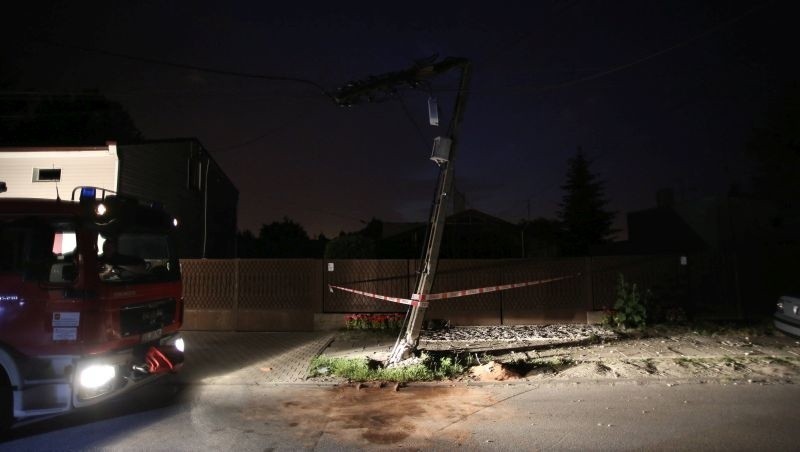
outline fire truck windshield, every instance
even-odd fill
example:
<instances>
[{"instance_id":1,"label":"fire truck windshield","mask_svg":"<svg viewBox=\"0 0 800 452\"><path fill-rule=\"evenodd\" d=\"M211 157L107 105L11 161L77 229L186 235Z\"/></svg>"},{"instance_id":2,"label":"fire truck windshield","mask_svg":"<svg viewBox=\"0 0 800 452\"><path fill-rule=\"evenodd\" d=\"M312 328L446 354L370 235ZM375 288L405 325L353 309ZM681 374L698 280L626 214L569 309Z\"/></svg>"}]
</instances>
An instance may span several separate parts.
<instances>
[{"instance_id":1,"label":"fire truck windshield","mask_svg":"<svg viewBox=\"0 0 800 452\"><path fill-rule=\"evenodd\" d=\"M99 268L99 276L102 281L111 283L116 282L148 282L177 279L178 275L177 261L173 254L169 239L166 233L148 231L138 231L134 229L105 234L100 232L97 243Z\"/></svg>"}]
</instances>

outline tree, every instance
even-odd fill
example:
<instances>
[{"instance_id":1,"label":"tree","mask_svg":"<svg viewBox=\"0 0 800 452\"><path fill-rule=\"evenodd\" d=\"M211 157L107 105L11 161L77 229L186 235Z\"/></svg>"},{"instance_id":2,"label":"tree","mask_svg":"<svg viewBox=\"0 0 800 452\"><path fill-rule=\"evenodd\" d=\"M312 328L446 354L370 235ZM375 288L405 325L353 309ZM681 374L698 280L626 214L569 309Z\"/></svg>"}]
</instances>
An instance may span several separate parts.
<instances>
[{"instance_id":1,"label":"tree","mask_svg":"<svg viewBox=\"0 0 800 452\"><path fill-rule=\"evenodd\" d=\"M382 237L383 226L383 222L373 217L361 230L350 233L340 233L339 237L331 240L325 245L324 257L334 259L373 259L378 257L378 244Z\"/></svg>"},{"instance_id":2,"label":"tree","mask_svg":"<svg viewBox=\"0 0 800 452\"><path fill-rule=\"evenodd\" d=\"M257 258L264 257L264 251L257 237L249 230L245 230L243 231L237 232L236 238L237 242L237 257L242 258Z\"/></svg>"},{"instance_id":3,"label":"tree","mask_svg":"<svg viewBox=\"0 0 800 452\"><path fill-rule=\"evenodd\" d=\"M340 236L328 242L325 249L325 258L336 259L373 259L377 257L375 240L356 233L347 235Z\"/></svg>"},{"instance_id":4,"label":"tree","mask_svg":"<svg viewBox=\"0 0 800 452\"><path fill-rule=\"evenodd\" d=\"M5 111L11 109L16 113L2 117L2 126L3 134L0 138L3 144L26 145L82 145L100 143L110 140L126 143L141 141L143 137L127 110L119 103L108 99L96 92L88 92L76 95L36 96L22 105L5 103L0 110Z\"/></svg>"},{"instance_id":5,"label":"tree","mask_svg":"<svg viewBox=\"0 0 800 452\"><path fill-rule=\"evenodd\" d=\"M273 258L289 258L310 257L311 249L311 241L305 229L299 224L286 217L280 222L274 222L268 225L263 224L259 232L258 239L262 248L264 257Z\"/></svg>"},{"instance_id":6,"label":"tree","mask_svg":"<svg viewBox=\"0 0 800 452\"><path fill-rule=\"evenodd\" d=\"M561 250L566 255L585 255L589 253L591 246L609 242L616 231L612 227L615 213L605 209L608 203L604 193L604 185L589 169L590 164L579 147L576 156L569 159L565 185L561 186L565 191L558 215L561 225Z\"/></svg>"}]
</instances>

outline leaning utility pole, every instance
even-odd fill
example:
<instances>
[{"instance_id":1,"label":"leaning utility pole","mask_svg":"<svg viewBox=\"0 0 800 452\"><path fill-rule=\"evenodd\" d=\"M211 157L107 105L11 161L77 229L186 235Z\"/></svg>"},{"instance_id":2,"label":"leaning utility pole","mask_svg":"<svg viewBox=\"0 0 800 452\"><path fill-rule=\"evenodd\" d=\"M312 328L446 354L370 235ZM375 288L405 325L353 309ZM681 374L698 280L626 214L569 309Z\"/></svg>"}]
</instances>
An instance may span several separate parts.
<instances>
[{"instance_id":1,"label":"leaning utility pole","mask_svg":"<svg viewBox=\"0 0 800 452\"><path fill-rule=\"evenodd\" d=\"M426 242L425 256L421 266L415 294L424 295L429 294L434 281L444 229L446 216L446 200L453 186L454 166L459 126L463 118L470 76L470 67L466 59L461 66L461 77L454 108L454 113L448 131L450 142L449 156L446 161L441 161L437 193L431 215L429 233ZM391 353L389 363L395 363L406 359L416 349L428 302L422 301L412 308L403 338L398 341Z\"/></svg>"},{"instance_id":2,"label":"leaning utility pole","mask_svg":"<svg viewBox=\"0 0 800 452\"><path fill-rule=\"evenodd\" d=\"M433 62L418 64L405 71L391 73L369 78L363 81L352 82L340 89L335 98L340 105L351 105L364 97L373 100L381 94L387 96L395 92L394 86L405 84L416 87L425 79L438 75L453 69L461 69L461 75L453 113L446 140L440 140L436 143L449 142L449 149L437 155L436 146L432 158L440 167L437 193L432 211L424 258L422 263L415 293L417 297L429 294L434 281L446 215L445 202L453 184L455 151L458 143L457 134L464 114L470 78L470 65L468 60L461 58L446 58L438 63ZM397 343L391 353L389 361L395 363L407 358L416 348L427 305L422 296L420 302L413 306L403 336Z\"/></svg>"}]
</instances>

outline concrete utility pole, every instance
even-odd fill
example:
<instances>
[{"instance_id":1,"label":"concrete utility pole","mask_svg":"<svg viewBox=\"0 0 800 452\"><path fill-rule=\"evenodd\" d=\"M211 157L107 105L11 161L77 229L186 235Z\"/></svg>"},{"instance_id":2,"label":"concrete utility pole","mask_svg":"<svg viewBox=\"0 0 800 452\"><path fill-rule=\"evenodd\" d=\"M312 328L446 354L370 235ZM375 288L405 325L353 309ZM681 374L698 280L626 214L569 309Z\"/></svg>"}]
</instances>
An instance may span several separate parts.
<instances>
[{"instance_id":1,"label":"concrete utility pole","mask_svg":"<svg viewBox=\"0 0 800 452\"><path fill-rule=\"evenodd\" d=\"M448 161L441 163L440 168L439 185L430 220L430 230L426 245L426 251L416 289L415 294L429 294L434 281L444 229L446 216L446 203L447 197L453 187L455 153L458 142L457 137L460 124L463 118L470 79L470 65L465 60L461 68L461 78L454 108L454 113L448 132L451 143ZM392 351L389 362L394 363L401 361L409 357L417 347L420 333L426 310L426 304L422 303L412 307L409 321L403 338L397 343Z\"/></svg>"},{"instance_id":2,"label":"concrete utility pole","mask_svg":"<svg viewBox=\"0 0 800 452\"><path fill-rule=\"evenodd\" d=\"M422 80L438 75L453 69L461 69L461 76L452 119L448 131L450 142L449 156L439 161L440 171L437 194L431 216L429 233L426 242L425 254L415 292L417 294L429 294L434 281L446 216L445 202L453 184L455 155L458 142L458 130L464 114L470 79L470 65L468 60L461 58L447 58L437 63L419 64L406 71L396 72L369 78L364 81L352 82L340 89L335 98L340 105L351 105L365 96L371 101L381 94L387 96L392 94L396 85L407 84L413 87L418 86ZM393 364L409 357L416 348L426 309L426 302L413 307L404 333L403 338L399 340L392 351L389 362Z\"/></svg>"}]
</instances>

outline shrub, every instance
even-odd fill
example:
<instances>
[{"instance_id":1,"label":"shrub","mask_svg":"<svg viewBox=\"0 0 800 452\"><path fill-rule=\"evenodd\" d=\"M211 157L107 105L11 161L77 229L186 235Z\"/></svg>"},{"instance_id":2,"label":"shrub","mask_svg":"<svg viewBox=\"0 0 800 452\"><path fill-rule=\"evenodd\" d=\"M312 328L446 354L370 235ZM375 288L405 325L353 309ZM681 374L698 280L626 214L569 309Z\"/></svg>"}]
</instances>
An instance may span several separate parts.
<instances>
[{"instance_id":1,"label":"shrub","mask_svg":"<svg viewBox=\"0 0 800 452\"><path fill-rule=\"evenodd\" d=\"M649 291L643 291L638 287L636 283L629 283L625 281L624 277L621 273L618 280L616 299L613 311L608 314L604 322L612 327L624 329L639 329L645 326L646 320L646 306L649 295Z\"/></svg>"}]
</instances>

